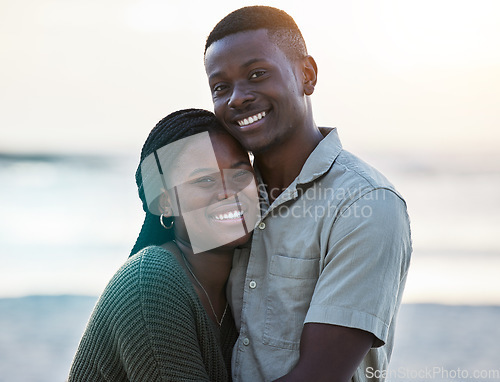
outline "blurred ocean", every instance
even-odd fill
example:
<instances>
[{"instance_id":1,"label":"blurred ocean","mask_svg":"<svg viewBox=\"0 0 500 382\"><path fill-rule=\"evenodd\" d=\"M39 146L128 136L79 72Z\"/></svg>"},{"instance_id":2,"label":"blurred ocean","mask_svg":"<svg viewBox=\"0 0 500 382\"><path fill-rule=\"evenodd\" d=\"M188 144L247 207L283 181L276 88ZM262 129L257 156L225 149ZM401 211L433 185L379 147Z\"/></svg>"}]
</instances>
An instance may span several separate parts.
<instances>
[{"instance_id":1,"label":"blurred ocean","mask_svg":"<svg viewBox=\"0 0 500 382\"><path fill-rule=\"evenodd\" d=\"M137 164L136 158L124 157L89 157L53 155L35 156L24 156L4 155L0 160L0 212L0 255L2 262L0 282L0 296L19 296L33 294L77 294L98 295L109 278L128 255L128 251L132 248L142 222L141 206L136 190L134 175Z\"/></svg>"},{"instance_id":2,"label":"blurred ocean","mask_svg":"<svg viewBox=\"0 0 500 382\"><path fill-rule=\"evenodd\" d=\"M134 175L138 159L134 157L111 157L52 155L30 156L0 155L0 333L0 382L39 382L63 380L95 300L118 267L125 261L142 224L142 210L137 196ZM500 370L500 332L498 324L500 316L500 197L500 154L491 154L457 156L432 153L363 153L359 155L387 175L407 200L412 224L414 251L400 318L390 381L425 380L430 372L422 376L426 368L441 368L441 374L435 369L432 379L438 381L479 380L500 380L500 376L483 378L457 378L456 369L477 370Z\"/></svg>"},{"instance_id":3,"label":"blurred ocean","mask_svg":"<svg viewBox=\"0 0 500 382\"><path fill-rule=\"evenodd\" d=\"M36 294L73 294L98 295L119 265L126 259L139 231L143 216L135 185L134 175L138 160L135 156L110 157L49 155L41 156L4 155L0 159L0 255L2 263L0 271L0 298ZM404 302L470 304L500 304L500 239L500 154L457 156L420 153L362 153L361 157L387 175L406 199L411 219L414 250L412 265Z\"/></svg>"}]
</instances>

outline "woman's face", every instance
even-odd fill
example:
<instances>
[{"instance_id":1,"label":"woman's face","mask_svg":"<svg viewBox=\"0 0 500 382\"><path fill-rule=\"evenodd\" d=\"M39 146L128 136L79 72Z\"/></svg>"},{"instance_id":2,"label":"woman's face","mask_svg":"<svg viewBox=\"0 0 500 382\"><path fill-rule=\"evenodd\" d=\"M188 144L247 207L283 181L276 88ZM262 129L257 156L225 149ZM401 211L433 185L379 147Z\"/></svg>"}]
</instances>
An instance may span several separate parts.
<instances>
[{"instance_id":1,"label":"woman's face","mask_svg":"<svg viewBox=\"0 0 500 382\"><path fill-rule=\"evenodd\" d=\"M202 133L188 138L174 164L169 168L168 179L168 191L170 204L175 216L175 231L176 237L190 242L195 253L201 252L220 247L227 247L231 248L244 243L250 238L251 232L259 218L259 205L257 189L253 170L247 153L233 137L223 131L214 133Z\"/></svg>"}]
</instances>

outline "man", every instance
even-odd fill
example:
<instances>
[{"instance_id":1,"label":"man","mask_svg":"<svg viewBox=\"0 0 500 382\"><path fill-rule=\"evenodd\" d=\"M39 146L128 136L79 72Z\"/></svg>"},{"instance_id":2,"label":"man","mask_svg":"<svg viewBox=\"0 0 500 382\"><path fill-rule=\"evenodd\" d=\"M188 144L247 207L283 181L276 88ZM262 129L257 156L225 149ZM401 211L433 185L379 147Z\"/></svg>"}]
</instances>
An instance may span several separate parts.
<instances>
[{"instance_id":1,"label":"man","mask_svg":"<svg viewBox=\"0 0 500 382\"><path fill-rule=\"evenodd\" d=\"M271 7L253 6L236 10L219 22L208 37L205 49L205 65L217 118L253 154L261 185L262 217L254 232L251 247L237 251L227 289L240 335L233 351L233 380L238 381L346 381L363 381L387 368L392 349L395 319L400 302L410 260L411 246L409 223L405 202L385 178L368 165L342 149L336 129L318 128L314 122L310 97L314 91L318 71L314 59L308 55L302 35L292 18L284 12Z\"/></svg>"}]
</instances>

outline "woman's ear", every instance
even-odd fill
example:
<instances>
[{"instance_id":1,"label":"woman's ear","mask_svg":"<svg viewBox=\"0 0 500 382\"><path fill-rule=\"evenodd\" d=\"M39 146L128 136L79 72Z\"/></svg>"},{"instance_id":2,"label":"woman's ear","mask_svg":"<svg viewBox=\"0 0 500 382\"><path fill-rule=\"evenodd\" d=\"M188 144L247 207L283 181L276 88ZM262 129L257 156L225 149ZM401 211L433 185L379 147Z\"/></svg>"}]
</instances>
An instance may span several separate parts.
<instances>
[{"instance_id":1,"label":"woman's ear","mask_svg":"<svg viewBox=\"0 0 500 382\"><path fill-rule=\"evenodd\" d=\"M159 212L165 216L165 217L169 217L173 216L173 213L171 201L169 193L165 190L163 190L163 191L159 198L159 205L158 203Z\"/></svg>"},{"instance_id":2,"label":"woman's ear","mask_svg":"<svg viewBox=\"0 0 500 382\"><path fill-rule=\"evenodd\" d=\"M308 54L303 60L303 64L304 86L304 93L308 96L312 95L314 91L317 82L317 78L318 70L317 65L313 57Z\"/></svg>"}]
</instances>

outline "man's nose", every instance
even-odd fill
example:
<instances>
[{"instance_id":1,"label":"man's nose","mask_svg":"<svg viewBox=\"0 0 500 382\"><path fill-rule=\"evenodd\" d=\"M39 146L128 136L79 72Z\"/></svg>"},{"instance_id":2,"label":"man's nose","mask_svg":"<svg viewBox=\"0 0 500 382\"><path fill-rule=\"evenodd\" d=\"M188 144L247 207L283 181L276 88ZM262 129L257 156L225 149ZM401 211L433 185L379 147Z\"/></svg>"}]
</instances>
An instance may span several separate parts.
<instances>
[{"instance_id":1,"label":"man's nose","mask_svg":"<svg viewBox=\"0 0 500 382\"><path fill-rule=\"evenodd\" d=\"M233 88L231 96L228 103L229 107L238 109L246 106L246 105L254 100L254 96L250 90L249 87L244 84L236 83Z\"/></svg>"}]
</instances>

